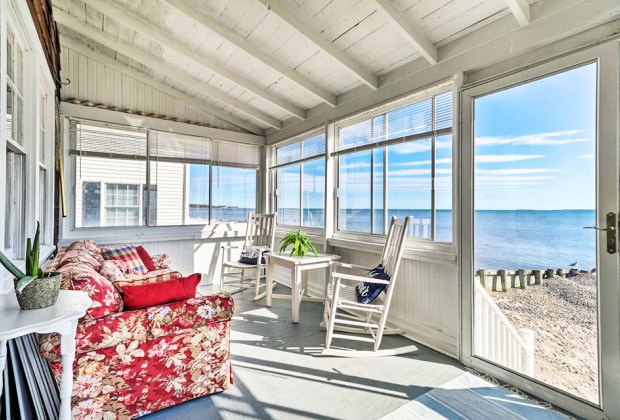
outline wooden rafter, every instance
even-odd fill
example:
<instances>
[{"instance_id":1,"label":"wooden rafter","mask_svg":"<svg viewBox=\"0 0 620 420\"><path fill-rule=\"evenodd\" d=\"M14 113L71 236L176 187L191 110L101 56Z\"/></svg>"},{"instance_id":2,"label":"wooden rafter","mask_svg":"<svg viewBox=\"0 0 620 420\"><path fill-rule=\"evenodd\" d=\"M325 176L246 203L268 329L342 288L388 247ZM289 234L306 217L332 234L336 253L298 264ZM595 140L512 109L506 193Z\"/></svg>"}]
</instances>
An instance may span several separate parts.
<instances>
[{"instance_id":1,"label":"wooden rafter","mask_svg":"<svg viewBox=\"0 0 620 420\"><path fill-rule=\"evenodd\" d=\"M170 65L138 48L106 34L94 27L78 20L60 9L54 7L54 15L57 22L62 25L92 40L101 44L150 68L154 71L161 73L176 80L186 86L197 90L208 96L245 114L251 118L262 122L277 129L281 129L282 125L280 121L219 90L175 67Z\"/></svg>"},{"instance_id":2,"label":"wooden rafter","mask_svg":"<svg viewBox=\"0 0 620 420\"><path fill-rule=\"evenodd\" d=\"M256 83L213 60L188 47L185 43L179 41L156 26L115 4L106 0L85 0L86 4L94 8L123 25L136 31L175 51L205 68L212 71L255 94L288 113L301 119L305 119L305 110L277 96L261 87Z\"/></svg>"},{"instance_id":3,"label":"wooden rafter","mask_svg":"<svg viewBox=\"0 0 620 420\"><path fill-rule=\"evenodd\" d=\"M305 38L333 58L334 61L369 87L376 91L379 85L377 76L363 66L326 38L295 16L278 0L258 0L271 12L294 29Z\"/></svg>"},{"instance_id":4,"label":"wooden rafter","mask_svg":"<svg viewBox=\"0 0 620 420\"><path fill-rule=\"evenodd\" d=\"M530 6L528 0L505 0L508 6L515 18L521 27L528 25L530 22Z\"/></svg>"},{"instance_id":5,"label":"wooden rafter","mask_svg":"<svg viewBox=\"0 0 620 420\"><path fill-rule=\"evenodd\" d=\"M165 3L207 29L213 32L233 45L249 54L267 66L273 69L325 103L333 107L337 106L337 101L334 95L310 80L298 72L286 65L277 61L270 55L257 47L232 29L222 24L216 19L197 10L182 0L161 0Z\"/></svg>"},{"instance_id":6,"label":"wooden rafter","mask_svg":"<svg viewBox=\"0 0 620 420\"><path fill-rule=\"evenodd\" d=\"M98 62L118 71L128 76L140 81L193 107L202 112L208 113L251 132L262 135L263 130L259 127L225 112L195 97L180 91L162 82L153 79L144 73L117 61L113 58L104 54L94 51L84 44L65 36L61 36L60 41L61 45L74 51L84 56L90 57Z\"/></svg>"},{"instance_id":7,"label":"wooden rafter","mask_svg":"<svg viewBox=\"0 0 620 420\"><path fill-rule=\"evenodd\" d=\"M436 64L438 61L437 49L429 39L416 27L393 5L391 0L375 0L380 9L390 20L394 25L395 29L410 43L414 46L425 59L431 64Z\"/></svg>"}]
</instances>

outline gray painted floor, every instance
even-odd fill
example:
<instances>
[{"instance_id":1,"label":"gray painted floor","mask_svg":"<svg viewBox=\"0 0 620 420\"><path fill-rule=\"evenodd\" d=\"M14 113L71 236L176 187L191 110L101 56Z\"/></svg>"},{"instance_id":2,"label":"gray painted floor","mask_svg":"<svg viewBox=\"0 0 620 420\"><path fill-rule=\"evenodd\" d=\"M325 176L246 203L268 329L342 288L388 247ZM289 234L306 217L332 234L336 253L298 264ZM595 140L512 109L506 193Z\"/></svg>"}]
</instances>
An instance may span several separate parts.
<instances>
[{"instance_id":1,"label":"gray painted floor","mask_svg":"<svg viewBox=\"0 0 620 420\"><path fill-rule=\"evenodd\" d=\"M316 357L324 346L325 332L319 328L322 317L322 303L302 302L300 324L291 324L290 300L274 300L273 308L265 308L264 300L252 302L253 292L249 290L235 295L236 312L232 325L232 338L231 349L233 362L234 386L226 392L195 400L149 415L144 419L190 419L275 418L286 419L305 418L328 419L376 419L388 414L428 391L455 378L464 372L464 368L455 360L421 345L417 345L420 350L406 355L376 358L350 358ZM385 336L382 348L399 347L416 343L399 336ZM334 340L334 344L351 347L355 342ZM370 343L358 343L356 347L369 349Z\"/></svg>"}]
</instances>

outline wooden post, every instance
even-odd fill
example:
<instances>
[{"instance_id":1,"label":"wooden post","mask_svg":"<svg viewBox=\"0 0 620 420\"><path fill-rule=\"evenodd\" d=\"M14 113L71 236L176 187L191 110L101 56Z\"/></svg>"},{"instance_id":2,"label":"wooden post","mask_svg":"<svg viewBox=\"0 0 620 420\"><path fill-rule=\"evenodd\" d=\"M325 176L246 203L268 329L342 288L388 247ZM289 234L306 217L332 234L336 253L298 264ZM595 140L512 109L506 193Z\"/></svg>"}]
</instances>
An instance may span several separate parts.
<instances>
[{"instance_id":1,"label":"wooden post","mask_svg":"<svg viewBox=\"0 0 620 420\"><path fill-rule=\"evenodd\" d=\"M501 269L503 270L498 270L499 278L500 276L501 286L501 290L505 293L508 289L507 285L506 270Z\"/></svg>"},{"instance_id":2,"label":"wooden post","mask_svg":"<svg viewBox=\"0 0 620 420\"><path fill-rule=\"evenodd\" d=\"M517 274L519 278L519 286L521 289L525 289L527 285L526 282L526 273L524 269L518 269L517 272Z\"/></svg>"},{"instance_id":3,"label":"wooden post","mask_svg":"<svg viewBox=\"0 0 620 420\"><path fill-rule=\"evenodd\" d=\"M541 285L542 283L542 274L541 270L533 270L533 273L535 281L534 284L537 285Z\"/></svg>"},{"instance_id":4,"label":"wooden post","mask_svg":"<svg viewBox=\"0 0 620 420\"><path fill-rule=\"evenodd\" d=\"M551 268L549 268L546 270L546 274L547 278L553 278L555 275L555 270Z\"/></svg>"},{"instance_id":5,"label":"wooden post","mask_svg":"<svg viewBox=\"0 0 620 420\"><path fill-rule=\"evenodd\" d=\"M489 291L489 287L487 286L486 277L486 270L480 268L478 272L480 283L485 289L485 290Z\"/></svg>"},{"instance_id":6,"label":"wooden post","mask_svg":"<svg viewBox=\"0 0 620 420\"><path fill-rule=\"evenodd\" d=\"M558 275L562 277L566 277L566 270L564 269L558 269L557 272Z\"/></svg>"}]
</instances>

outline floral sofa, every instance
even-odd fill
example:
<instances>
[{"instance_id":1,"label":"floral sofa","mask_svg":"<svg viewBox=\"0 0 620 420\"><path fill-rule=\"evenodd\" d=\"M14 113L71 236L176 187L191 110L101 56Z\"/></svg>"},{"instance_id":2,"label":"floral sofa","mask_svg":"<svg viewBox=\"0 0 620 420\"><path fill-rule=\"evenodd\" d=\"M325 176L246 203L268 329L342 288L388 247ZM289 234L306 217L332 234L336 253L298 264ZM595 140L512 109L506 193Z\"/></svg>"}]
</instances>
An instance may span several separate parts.
<instances>
[{"instance_id":1,"label":"floral sofa","mask_svg":"<svg viewBox=\"0 0 620 420\"><path fill-rule=\"evenodd\" d=\"M80 321L77 328L72 400L73 419L120 419L133 418L192 399L205 396L228 389L232 383L229 345L230 322L235 304L229 295L221 294L202 296L136 310L123 311L123 299L106 274L100 249L94 242L85 240L75 242L60 252L47 269L55 269L63 274L62 288L86 291L94 302ZM40 352L49 362L58 382L62 370L60 352L60 338L56 333L39 336ZM168 268L165 256L155 256L157 272L151 275L115 278L113 282L156 282L180 275Z\"/></svg>"}]
</instances>

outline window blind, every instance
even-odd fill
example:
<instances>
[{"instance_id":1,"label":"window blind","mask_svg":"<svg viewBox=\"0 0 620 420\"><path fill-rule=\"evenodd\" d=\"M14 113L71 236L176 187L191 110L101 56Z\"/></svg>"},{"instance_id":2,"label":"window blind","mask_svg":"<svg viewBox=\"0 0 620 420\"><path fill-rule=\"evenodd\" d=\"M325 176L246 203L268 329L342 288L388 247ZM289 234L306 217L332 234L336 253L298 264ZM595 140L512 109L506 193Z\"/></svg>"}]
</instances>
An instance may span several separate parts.
<instances>
[{"instance_id":1,"label":"window blind","mask_svg":"<svg viewBox=\"0 0 620 420\"><path fill-rule=\"evenodd\" d=\"M252 169L256 169L260 168L261 152L261 147L255 145L218 140L214 140L213 145L213 156L212 160L214 165L215 164L226 166Z\"/></svg>"},{"instance_id":2,"label":"window blind","mask_svg":"<svg viewBox=\"0 0 620 420\"><path fill-rule=\"evenodd\" d=\"M336 151L334 154L364 150L384 145L429 137L449 133L452 127L452 92L447 92L427 99L403 106L358 122L342 126L337 129Z\"/></svg>"},{"instance_id":3,"label":"window blind","mask_svg":"<svg viewBox=\"0 0 620 420\"><path fill-rule=\"evenodd\" d=\"M208 164L212 159L212 147L211 140L207 138L153 130L149 132L149 159L165 162L191 163L200 164Z\"/></svg>"},{"instance_id":4,"label":"window blind","mask_svg":"<svg viewBox=\"0 0 620 420\"><path fill-rule=\"evenodd\" d=\"M88 157L96 157L126 159L134 159L145 160L147 152L147 133L144 131L121 128L109 125L98 124L76 120L71 120L70 125L70 154Z\"/></svg>"},{"instance_id":5,"label":"window blind","mask_svg":"<svg viewBox=\"0 0 620 420\"><path fill-rule=\"evenodd\" d=\"M294 163L315 158L325 154L326 148L326 140L324 132L312 136L284 146L277 147L276 152L276 163L275 167Z\"/></svg>"}]
</instances>

